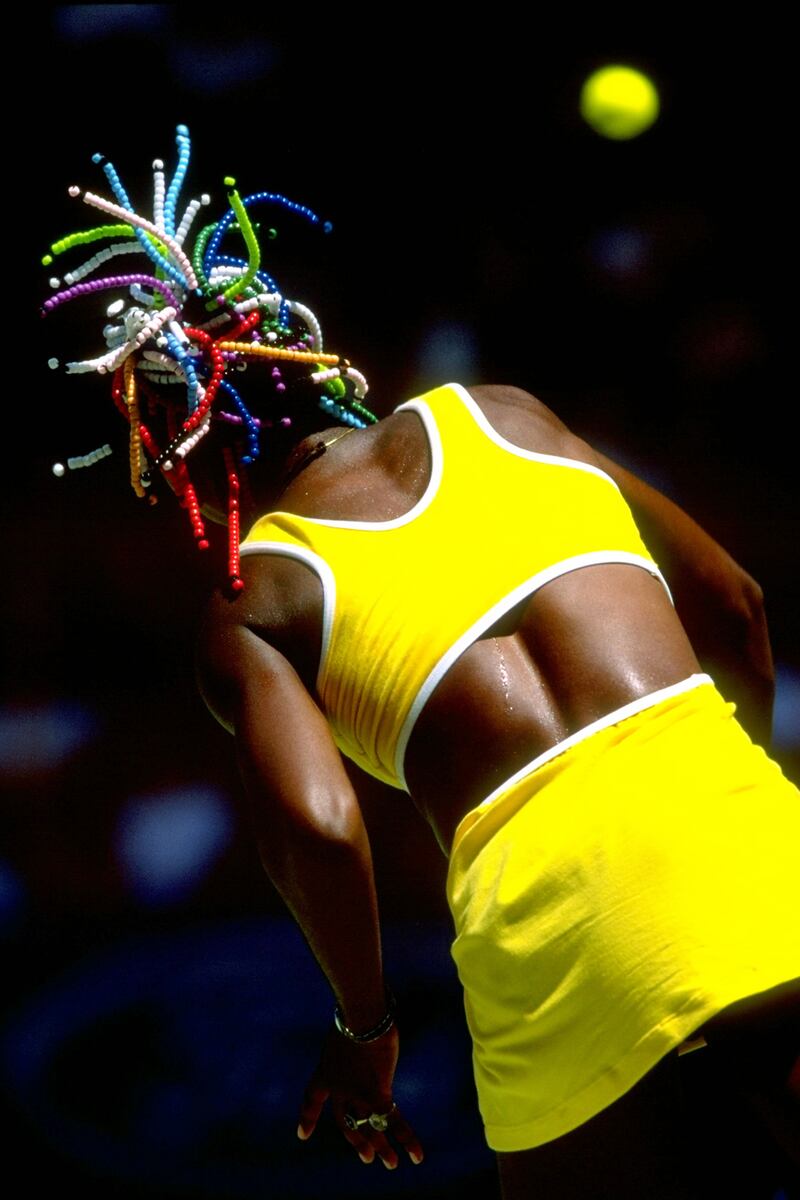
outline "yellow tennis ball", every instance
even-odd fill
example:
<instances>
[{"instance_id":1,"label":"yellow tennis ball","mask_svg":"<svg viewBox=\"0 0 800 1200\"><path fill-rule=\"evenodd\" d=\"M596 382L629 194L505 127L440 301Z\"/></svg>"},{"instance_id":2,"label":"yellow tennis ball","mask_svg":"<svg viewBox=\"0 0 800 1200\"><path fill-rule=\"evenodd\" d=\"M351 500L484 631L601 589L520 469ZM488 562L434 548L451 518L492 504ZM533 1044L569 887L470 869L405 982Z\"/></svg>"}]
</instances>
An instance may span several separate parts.
<instances>
[{"instance_id":1,"label":"yellow tennis ball","mask_svg":"<svg viewBox=\"0 0 800 1200\"><path fill-rule=\"evenodd\" d=\"M626 66L614 65L602 68L591 74L584 83L580 98L580 111L583 118L599 135L618 140L624 140L638 136L651 126L658 117L660 106L658 91L651 80L641 72Z\"/></svg>"}]
</instances>

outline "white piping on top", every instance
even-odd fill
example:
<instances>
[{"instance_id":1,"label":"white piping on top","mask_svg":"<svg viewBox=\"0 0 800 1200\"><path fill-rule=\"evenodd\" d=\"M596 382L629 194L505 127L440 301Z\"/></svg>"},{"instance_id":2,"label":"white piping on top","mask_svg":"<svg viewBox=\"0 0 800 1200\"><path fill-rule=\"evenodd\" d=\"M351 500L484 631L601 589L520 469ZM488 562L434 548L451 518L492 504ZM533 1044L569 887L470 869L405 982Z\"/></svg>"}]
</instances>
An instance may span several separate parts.
<instances>
[{"instance_id":1,"label":"white piping on top","mask_svg":"<svg viewBox=\"0 0 800 1200\"><path fill-rule=\"evenodd\" d=\"M396 518L384 521L371 521L315 518L304 514L299 517L304 522L325 527L361 530L387 530L401 527L411 522L430 506L439 488L443 474L444 456L441 435L430 407L423 399L417 398L399 405L393 412L415 411L421 419L427 439L431 460L430 478L422 495L409 511ZM493 428L477 403L463 386L456 382L445 385L458 393L462 402L484 434L497 445L508 452L528 460L558 465L587 472L601 478L618 490L618 486L611 476L596 466L578 460L526 450L507 440ZM274 515L298 516L278 510Z\"/></svg>"},{"instance_id":2,"label":"white piping on top","mask_svg":"<svg viewBox=\"0 0 800 1200\"><path fill-rule=\"evenodd\" d=\"M452 383L445 385L456 391L475 421L487 437L497 445L508 452L531 461L553 464L584 471L602 478L618 490L618 486L611 476L597 466L580 460L527 450L506 439L491 425L483 411L467 390L460 384ZM396 411L400 411L407 406L403 405Z\"/></svg>"},{"instance_id":3,"label":"white piping on top","mask_svg":"<svg viewBox=\"0 0 800 1200\"><path fill-rule=\"evenodd\" d=\"M706 684L713 685L713 680L707 674L697 673L681 681L638 698L605 715L567 737L539 755L509 778L477 805L476 809L485 809L509 789L545 764L579 743L599 732L655 705Z\"/></svg>"},{"instance_id":4,"label":"white piping on top","mask_svg":"<svg viewBox=\"0 0 800 1200\"><path fill-rule=\"evenodd\" d=\"M265 541L255 541L242 544L240 548L241 555L260 553L269 553L300 561L313 570L319 577L323 592L322 632L320 658L317 673L317 688L321 687L331 640L336 600L336 585L333 571L323 558L306 547L281 542Z\"/></svg>"},{"instance_id":5,"label":"white piping on top","mask_svg":"<svg viewBox=\"0 0 800 1200\"><path fill-rule=\"evenodd\" d=\"M609 550L588 552L563 560L544 569L520 584L483 614L449 649L438 661L428 675L417 694L402 727L395 754L395 771L404 788L408 791L404 770L405 752L416 722L431 695L455 661L488 629L516 605L549 582L575 570L593 565L627 564L642 567L660 581L672 602L672 597L666 580L653 562L643 556L625 551Z\"/></svg>"}]
</instances>

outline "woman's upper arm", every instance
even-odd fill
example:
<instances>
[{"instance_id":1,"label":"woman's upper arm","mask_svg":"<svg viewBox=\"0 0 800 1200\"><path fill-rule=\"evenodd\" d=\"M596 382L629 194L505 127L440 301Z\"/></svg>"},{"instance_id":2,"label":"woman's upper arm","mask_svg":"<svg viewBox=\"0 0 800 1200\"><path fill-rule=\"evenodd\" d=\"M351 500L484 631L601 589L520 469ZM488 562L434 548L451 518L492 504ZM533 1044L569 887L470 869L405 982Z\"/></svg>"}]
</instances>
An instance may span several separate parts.
<instances>
[{"instance_id":1,"label":"woman's upper arm","mask_svg":"<svg viewBox=\"0 0 800 1200\"><path fill-rule=\"evenodd\" d=\"M352 790L326 720L287 659L252 629L233 620L216 620L213 611L202 624L198 648L198 683L211 713L235 736L238 756L247 789L258 793L260 804L274 805L285 818L301 827L307 821L319 832L341 837L352 807Z\"/></svg>"},{"instance_id":2,"label":"woman's upper arm","mask_svg":"<svg viewBox=\"0 0 800 1200\"><path fill-rule=\"evenodd\" d=\"M705 605L713 595L717 603L742 614L748 614L751 608L760 606L763 599L760 587L722 546L677 504L626 469L605 456L594 452L594 460L614 479L631 509L644 540L669 579L674 591L682 597L684 607L695 602Z\"/></svg>"},{"instance_id":3,"label":"woman's upper arm","mask_svg":"<svg viewBox=\"0 0 800 1200\"><path fill-rule=\"evenodd\" d=\"M674 502L608 457L592 451L592 460L614 479L630 507L645 543L667 578L674 597L676 609L698 657L726 694L737 702L741 721L760 742L768 741L774 686L774 673L761 587L712 536Z\"/></svg>"}]
</instances>

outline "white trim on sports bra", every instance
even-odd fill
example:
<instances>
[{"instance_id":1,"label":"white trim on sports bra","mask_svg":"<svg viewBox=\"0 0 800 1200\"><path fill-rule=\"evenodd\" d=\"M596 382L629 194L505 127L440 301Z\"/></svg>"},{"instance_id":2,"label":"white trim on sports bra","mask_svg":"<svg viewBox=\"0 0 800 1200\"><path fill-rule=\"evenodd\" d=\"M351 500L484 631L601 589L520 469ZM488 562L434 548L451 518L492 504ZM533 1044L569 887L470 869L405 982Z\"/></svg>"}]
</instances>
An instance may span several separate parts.
<instances>
[{"instance_id":1,"label":"white trim on sports bra","mask_svg":"<svg viewBox=\"0 0 800 1200\"><path fill-rule=\"evenodd\" d=\"M334 573L327 562L319 555L305 547L282 542L264 541L255 541L241 544L240 551L241 556L259 553L273 554L302 562L317 574L321 582L323 593L323 607L320 657L317 673L317 688L321 687L331 639L336 601L336 585Z\"/></svg>"},{"instance_id":2,"label":"white trim on sports bra","mask_svg":"<svg viewBox=\"0 0 800 1200\"><path fill-rule=\"evenodd\" d=\"M485 435L499 447L512 454L530 461L546 463L584 471L603 479L619 491L618 486L614 479L599 467L581 460L528 450L508 440L492 426L481 408L463 385L452 383L446 386L457 392L465 407ZM395 411L401 411L404 405Z\"/></svg>"},{"instance_id":3,"label":"white trim on sports bra","mask_svg":"<svg viewBox=\"0 0 800 1200\"><path fill-rule=\"evenodd\" d=\"M671 602L672 598L667 582L658 568L650 559L627 551L608 550L591 552L571 557L547 567L519 585L495 604L462 634L434 666L420 688L404 721L395 752L395 772L403 787L408 790L404 770L405 753L414 727L427 701L452 665L481 635L517 604L526 599L547 583L575 570L594 565L629 564L644 568L662 584Z\"/></svg>"}]
</instances>

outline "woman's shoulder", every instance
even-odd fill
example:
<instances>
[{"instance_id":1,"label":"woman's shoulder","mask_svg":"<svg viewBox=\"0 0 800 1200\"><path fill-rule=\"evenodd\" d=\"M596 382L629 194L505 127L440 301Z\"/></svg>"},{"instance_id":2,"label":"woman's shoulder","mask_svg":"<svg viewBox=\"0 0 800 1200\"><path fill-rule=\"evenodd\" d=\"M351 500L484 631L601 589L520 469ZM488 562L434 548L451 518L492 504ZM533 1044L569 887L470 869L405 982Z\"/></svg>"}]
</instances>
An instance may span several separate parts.
<instances>
[{"instance_id":1,"label":"woman's shoulder","mask_svg":"<svg viewBox=\"0 0 800 1200\"><path fill-rule=\"evenodd\" d=\"M595 457L592 448L572 431L552 409L535 395L521 388L505 384L483 384L466 387L467 392L478 405L493 428L510 442L529 450L592 462Z\"/></svg>"}]
</instances>

